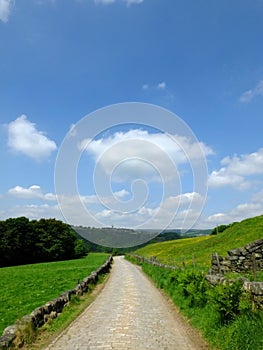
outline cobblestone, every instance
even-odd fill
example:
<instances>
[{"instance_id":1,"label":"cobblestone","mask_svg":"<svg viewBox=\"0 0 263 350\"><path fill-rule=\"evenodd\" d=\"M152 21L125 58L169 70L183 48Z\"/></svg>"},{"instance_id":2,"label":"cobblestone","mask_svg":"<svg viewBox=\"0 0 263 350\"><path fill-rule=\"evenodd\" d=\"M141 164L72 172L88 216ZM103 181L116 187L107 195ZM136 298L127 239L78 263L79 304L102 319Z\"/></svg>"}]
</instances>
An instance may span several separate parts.
<instances>
[{"instance_id":1,"label":"cobblestone","mask_svg":"<svg viewBox=\"0 0 263 350\"><path fill-rule=\"evenodd\" d=\"M97 349L108 350L112 349L121 350L145 350L149 349L154 350L195 350L200 349L189 336L181 320L171 307L171 306L162 294L157 290L140 269L127 261L122 257L115 257L113 266L110 277L102 291L91 305L58 338L45 349L48 350L78 350Z\"/></svg>"}]
</instances>

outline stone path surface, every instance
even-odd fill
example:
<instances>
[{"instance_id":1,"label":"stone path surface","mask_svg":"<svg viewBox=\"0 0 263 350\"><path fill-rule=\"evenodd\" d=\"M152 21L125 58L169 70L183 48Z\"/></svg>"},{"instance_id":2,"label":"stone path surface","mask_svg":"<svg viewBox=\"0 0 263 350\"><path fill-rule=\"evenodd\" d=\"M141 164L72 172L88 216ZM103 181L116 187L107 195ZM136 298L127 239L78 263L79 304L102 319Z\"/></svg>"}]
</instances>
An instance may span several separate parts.
<instances>
[{"instance_id":1,"label":"stone path surface","mask_svg":"<svg viewBox=\"0 0 263 350\"><path fill-rule=\"evenodd\" d=\"M154 286L142 272L139 268L131 264L122 257L115 257L112 269L109 279L101 292L92 304L52 343L45 350L78 350L95 349L144 350L148 349L155 350L199 350L205 348L196 345L194 340L190 339L187 329L164 296Z\"/></svg>"}]
</instances>

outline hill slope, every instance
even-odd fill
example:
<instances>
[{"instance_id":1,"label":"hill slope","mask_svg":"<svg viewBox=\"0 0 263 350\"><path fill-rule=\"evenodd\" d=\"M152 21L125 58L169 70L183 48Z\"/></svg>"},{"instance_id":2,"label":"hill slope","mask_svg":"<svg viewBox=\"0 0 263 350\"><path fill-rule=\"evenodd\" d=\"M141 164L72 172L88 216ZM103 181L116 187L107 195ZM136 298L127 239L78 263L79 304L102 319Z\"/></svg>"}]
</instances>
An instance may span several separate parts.
<instances>
[{"instance_id":1,"label":"hill slope","mask_svg":"<svg viewBox=\"0 0 263 350\"><path fill-rule=\"evenodd\" d=\"M196 264L201 267L210 267L211 255L214 251L223 256L227 255L227 251L238 247L242 247L249 243L258 239L263 238L263 215L253 218L247 219L239 223L235 223L228 228L223 232L215 236L208 236L192 238L153 244L144 247L135 251L136 254L147 257L156 256L159 261L172 265L176 265L181 266L183 258L186 264L193 264L193 257Z\"/></svg>"}]
</instances>

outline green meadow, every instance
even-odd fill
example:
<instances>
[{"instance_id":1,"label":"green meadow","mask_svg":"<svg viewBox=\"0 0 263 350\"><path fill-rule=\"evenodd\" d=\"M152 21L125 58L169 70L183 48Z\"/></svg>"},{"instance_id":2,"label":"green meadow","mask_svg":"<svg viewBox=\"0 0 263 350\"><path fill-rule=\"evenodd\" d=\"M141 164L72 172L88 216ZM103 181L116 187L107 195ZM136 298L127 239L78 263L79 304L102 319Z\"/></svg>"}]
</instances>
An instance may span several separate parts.
<instances>
[{"instance_id":1,"label":"green meadow","mask_svg":"<svg viewBox=\"0 0 263 350\"><path fill-rule=\"evenodd\" d=\"M0 302L0 335L3 331L8 325L13 324L16 320L31 312L36 308L55 298L65 291L74 288L78 282L82 280L106 261L108 255L103 253L92 253L81 259L56 262L34 264L0 268L0 289L1 293Z\"/></svg>"},{"instance_id":2,"label":"green meadow","mask_svg":"<svg viewBox=\"0 0 263 350\"><path fill-rule=\"evenodd\" d=\"M258 217L247 219L239 223L235 223L218 235L214 235L170 241L148 245L135 251L136 254L146 257L155 256L160 262L181 267L183 260L186 265L191 265L196 264L197 267L206 268L210 267L211 261L211 255L214 251L223 256L227 255L228 250L242 247L251 242L263 238L263 216L258 216Z\"/></svg>"}]
</instances>

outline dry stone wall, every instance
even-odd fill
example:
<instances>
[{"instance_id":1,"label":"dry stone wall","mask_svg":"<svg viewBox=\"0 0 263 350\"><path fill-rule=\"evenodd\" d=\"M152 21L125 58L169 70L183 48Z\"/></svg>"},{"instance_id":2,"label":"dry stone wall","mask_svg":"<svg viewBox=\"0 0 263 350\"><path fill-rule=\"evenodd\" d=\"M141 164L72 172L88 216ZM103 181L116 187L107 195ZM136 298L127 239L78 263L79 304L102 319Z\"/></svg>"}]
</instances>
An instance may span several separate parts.
<instances>
[{"instance_id":1,"label":"dry stone wall","mask_svg":"<svg viewBox=\"0 0 263 350\"><path fill-rule=\"evenodd\" d=\"M239 278L241 279L243 283L243 287L245 291L246 292L251 294L251 299L255 307L263 310L263 282L252 282L245 278ZM235 281L233 279L229 279L221 275L206 275L206 279L210 285L215 286L219 284L223 284L232 283Z\"/></svg>"},{"instance_id":2,"label":"dry stone wall","mask_svg":"<svg viewBox=\"0 0 263 350\"><path fill-rule=\"evenodd\" d=\"M155 256L148 258L134 254L129 254L128 256L135 259L140 263L146 262L146 263L159 267L172 270L177 269L177 268L178 267L165 264L159 262Z\"/></svg>"},{"instance_id":3,"label":"dry stone wall","mask_svg":"<svg viewBox=\"0 0 263 350\"><path fill-rule=\"evenodd\" d=\"M227 283L228 280L224 277L224 274L229 272L246 273L251 273L256 274L257 271L263 270L263 239L261 239L248 244L243 248L239 248L228 251L228 254L225 258L217 254L216 253L212 255L210 274L206 276L207 281L212 285L221 284ZM242 277L243 281L243 287L246 292L251 293L252 301L258 306L263 309L263 282L252 282Z\"/></svg>"},{"instance_id":4,"label":"dry stone wall","mask_svg":"<svg viewBox=\"0 0 263 350\"><path fill-rule=\"evenodd\" d=\"M48 302L44 305L35 309L31 314L25 316L14 324L8 327L4 330L3 334L0 338L0 350L5 350L9 348L14 344L21 346L23 343L23 336L19 339L21 333L33 332L38 328L42 327L48 320L55 318L61 313L63 309L70 301L72 295L81 295L87 292L91 287L91 285L94 285L98 282L99 276L109 272L113 259L111 255L101 267L94 271L73 289L66 291L56 298Z\"/></svg>"},{"instance_id":5,"label":"dry stone wall","mask_svg":"<svg viewBox=\"0 0 263 350\"><path fill-rule=\"evenodd\" d=\"M239 248L228 251L228 255L224 258L216 253L212 255L212 266L210 272L212 274L223 274L227 272L236 272L241 273L257 271L263 269L263 239L261 239L251 243L247 245L243 248Z\"/></svg>"},{"instance_id":6,"label":"dry stone wall","mask_svg":"<svg viewBox=\"0 0 263 350\"><path fill-rule=\"evenodd\" d=\"M229 283L229 279L225 278L224 275L227 272L235 272L242 273L263 270L263 238L247 245L243 248L239 248L228 251L228 256L223 258L216 253L212 255L212 266L206 278L210 285L224 284ZM243 287L246 292L251 294L252 300L257 307L263 308L263 282L251 282L245 278L241 278L243 282ZM176 267L163 264L157 261L155 257L148 259L144 257L136 255L129 255L140 262L145 262L160 267L168 269L176 269Z\"/></svg>"}]
</instances>

